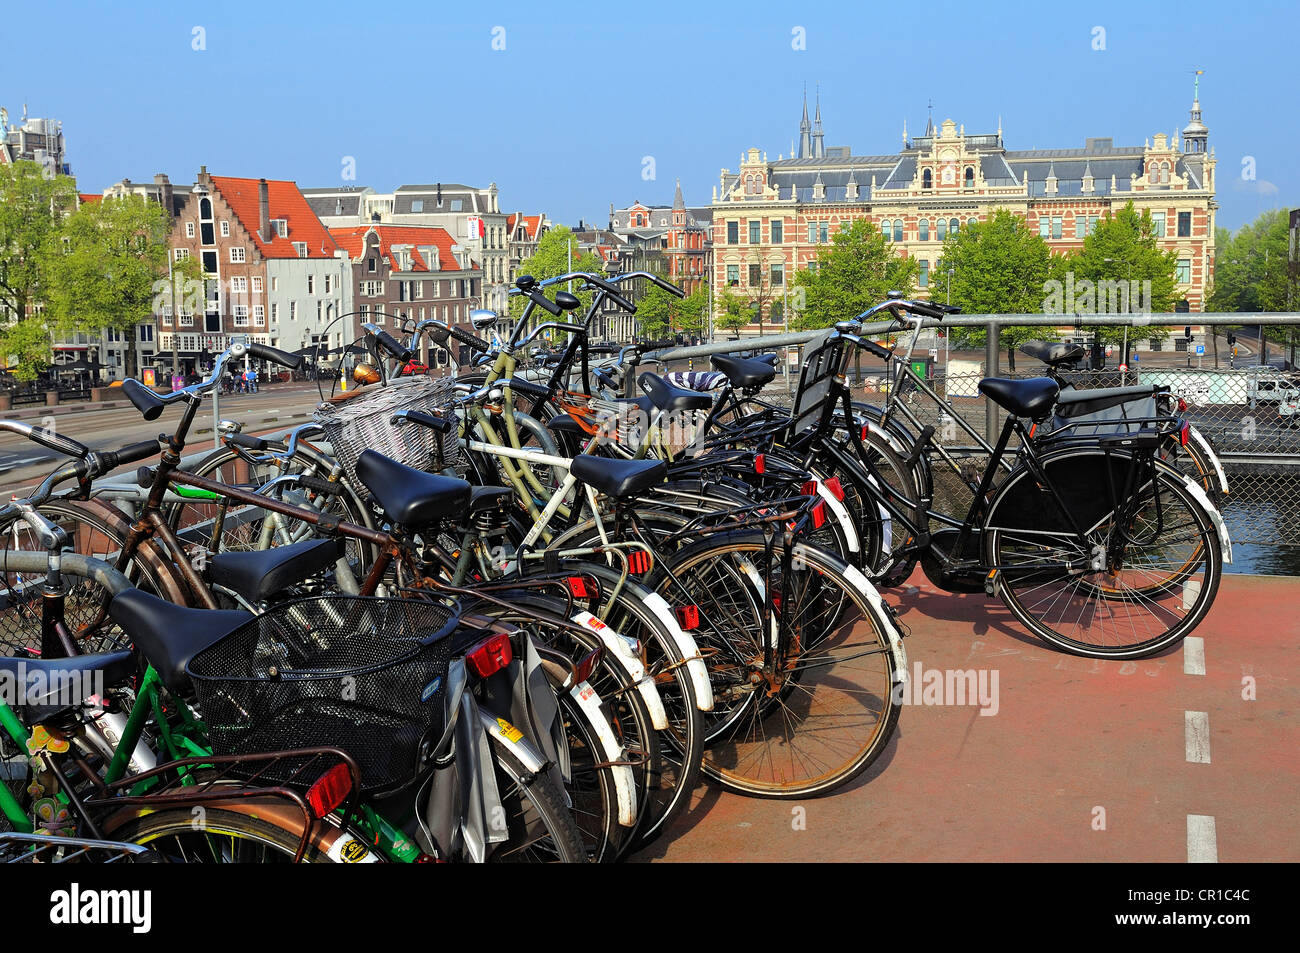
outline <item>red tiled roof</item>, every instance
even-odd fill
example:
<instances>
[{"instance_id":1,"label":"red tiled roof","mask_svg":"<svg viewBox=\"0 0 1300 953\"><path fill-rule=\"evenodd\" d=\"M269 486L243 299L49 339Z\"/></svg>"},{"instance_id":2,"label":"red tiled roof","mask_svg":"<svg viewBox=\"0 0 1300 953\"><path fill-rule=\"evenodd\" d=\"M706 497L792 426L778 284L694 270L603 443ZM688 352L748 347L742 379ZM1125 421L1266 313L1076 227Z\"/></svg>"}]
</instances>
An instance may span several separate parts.
<instances>
[{"instance_id":1,"label":"red tiled roof","mask_svg":"<svg viewBox=\"0 0 1300 953\"><path fill-rule=\"evenodd\" d=\"M82 193L78 195L80 205L81 204L96 202L100 202L103 197L101 194L87 193Z\"/></svg>"},{"instance_id":2,"label":"red tiled roof","mask_svg":"<svg viewBox=\"0 0 1300 953\"><path fill-rule=\"evenodd\" d=\"M267 258L300 258L294 246L295 241L306 243L308 259L332 258L337 247L327 228L323 225L293 181L267 180L268 190L269 219L286 219L289 236L283 238L273 231L270 242L263 241L259 233L259 179L212 176L211 182L252 237L260 253Z\"/></svg>"},{"instance_id":3,"label":"red tiled roof","mask_svg":"<svg viewBox=\"0 0 1300 953\"><path fill-rule=\"evenodd\" d=\"M366 225L346 228L334 228L329 230L334 242L352 258L361 257L365 235L373 229L379 236L380 252L388 261L393 270L401 270L400 264L394 257L392 249L394 245L411 246L412 271L430 271L420 251L420 247L435 246L438 250L439 271L459 271L461 267L451 250L455 240L445 229L428 226L386 225ZM473 268L472 260L467 267Z\"/></svg>"},{"instance_id":4,"label":"red tiled roof","mask_svg":"<svg viewBox=\"0 0 1300 953\"><path fill-rule=\"evenodd\" d=\"M530 241L537 241L542 215L525 216L518 213L508 215L507 224L509 233L513 235L517 223L522 217L526 239Z\"/></svg>"}]
</instances>

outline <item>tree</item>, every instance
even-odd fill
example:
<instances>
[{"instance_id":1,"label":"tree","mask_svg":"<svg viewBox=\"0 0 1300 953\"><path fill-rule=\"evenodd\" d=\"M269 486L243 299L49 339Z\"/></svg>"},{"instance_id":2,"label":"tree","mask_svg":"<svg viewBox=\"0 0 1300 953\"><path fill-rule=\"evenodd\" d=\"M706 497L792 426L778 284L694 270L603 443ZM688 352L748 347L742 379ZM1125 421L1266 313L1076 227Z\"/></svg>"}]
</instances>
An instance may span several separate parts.
<instances>
[{"instance_id":1,"label":"tree","mask_svg":"<svg viewBox=\"0 0 1300 953\"><path fill-rule=\"evenodd\" d=\"M1149 212L1137 213L1130 200L1116 215L1108 214L1086 238L1082 249L1063 258L1061 275L1083 291L1075 291L1076 303L1072 314L1103 313L1171 313L1181 296L1177 290L1175 252L1160 250ZM1125 336L1123 326L1096 326L1097 340L1116 344ZM1145 337L1162 339L1168 335L1168 327L1146 327L1141 334ZM1093 306L1087 307L1086 296L1089 290L1096 294Z\"/></svg>"},{"instance_id":2,"label":"tree","mask_svg":"<svg viewBox=\"0 0 1300 953\"><path fill-rule=\"evenodd\" d=\"M0 359L17 358L16 377L30 381L50 361L51 341L46 319L39 306L43 290L45 265L50 247L58 241L64 217L76 207L76 188L74 179L63 175L48 176L38 163L21 160L11 165L0 165Z\"/></svg>"},{"instance_id":3,"label":"tree","mask_svg":"<svg viewBox=\"0 0 1300 953\"><path fill-rule=\"evenodd\" d=\"M166 287L167 241L169 223L166 211L158 204L133 195L84 205L66 219L59 241L47 249L45 300L51 324L63 333L82 331L97 335L106 330L120 330L131 344L126 348L127 376L136 377L135 326L152 320L156 298Z\"/></svg>"},{"instance_id":4,"label":"tree","mask_svg":"<svg viewBox=\"0 0 1300 953\"><path fill-rule=\"evenodd\" d=\"M541 238L533 255L519 264L518 275L531 275L540 281L559 276L571 271L601 274L603 270L603 262L594 252L580 252L577 238L567 226L556 226L547 231ZM510 316L516 320L523 312L526 299L517 296L511 299ZM591 306L592 292L579 293L570 288L580 298L584 312Z\"/></svg>"},{"instance_id":5,"label":"tree","mask_svg":"<svg viewBox=\"0 0 1300 953\"><path fill-rule=\"evenodd\" d=\"M885 299L889 290L898 290L910 295L918 268L916 260L895 255L890 244L875 226L865 219L859 219L839 229L829 246L820 246L814 268L800 271L794 277L795 290L791 297L793 315L789 323L792 331L823 328L853 317Z\"/></svg>"},{"instance_id":6,"label":"tree","mask_svg":"<svg viewBox=\"0 0 1300 953\"><path fill-rule=\"evenodd\" d=\"M715 328L736 335L740 329L746 326L750 321L752 314L746 301L728 289L725 289L716 301Z\"/></svg>"},{"instance_id":7,"label":"tree","mask_svg":"<svg viewBox=\"0 0 1300 953\"><path fill-rule=\"evenodd\" d=\"M648 283L648 289L645 295L637 304L637 316L641 333L645 340L661 339L678 334L697 335L703 332L707 305L707 294L703 289L683 298L679 298L653 283Z\"/></svg>"},{"instance_id":8,"label":"tree","mask_svg":"<svg viewBox=\"0 0 1300 953\"><path fill-rule=\"evenodd\" d=\"M1266 212L1233 234L1226 229L1216 229L1215 279L1208 301L1208 310L1224 312L1260 312L1289 311L1300 306L1297 290L1290 287L1290 277L1288 273L1289 224L1287 211L1279 209ZM1281 325L1264 327L1263 332L1270 340L1291 341L1294 350L1294 327Z\"/></svg>"},{"instance_id":9,"label":"tree","mask_svg":"<svg viewBox=\"0 0 1300 953\"><path fill-rule=\"evenodd\" d=\"M1005 210L999 210L989 219L966 226L945 240L940 261L932 274L935 280L942 280L944 291L948 290L948 272L951 268L951 303L969 314L1020 314L1041 313L1052 268L1051 253L1047 243L1027 227L1022 219ZM1054 336L1049 328L1008 326L1000 329L999 342L1013 349L1024 341ZM986 329L970 327L952 329L953 345L957 347L984 347Z\"/></svg>"}]
</instances>

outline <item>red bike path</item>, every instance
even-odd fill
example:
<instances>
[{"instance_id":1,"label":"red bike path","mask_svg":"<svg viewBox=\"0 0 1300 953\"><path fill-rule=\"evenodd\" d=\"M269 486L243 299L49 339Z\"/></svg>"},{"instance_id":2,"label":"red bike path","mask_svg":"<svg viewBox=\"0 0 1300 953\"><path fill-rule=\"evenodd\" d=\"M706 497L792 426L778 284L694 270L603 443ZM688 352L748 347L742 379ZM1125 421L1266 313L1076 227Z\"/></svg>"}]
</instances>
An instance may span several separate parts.
<instances>
[{"instance_id":1,"label":"red bike path","mask_svg":"<svg viewBox=\"0 0 1300 953\"><path fill-rule=\"evenodd\" d=\"M910 587L886 594L911 634L905 640L910 670L984 670L997 673L997 714L981 716L979 706L907 705L889 747L863 777L828 797L794 802L744 798L708 785L697 790L692 809L635 859L646 861L1072 861L1239 862L1300 861L1300 579L1227 574L1212 610L1186 643L1155 657L1128 663L1066 656L1024 631L1000 602L979 595L953 595L934 588L918 571Z\"/></svg>"}]
</instances>

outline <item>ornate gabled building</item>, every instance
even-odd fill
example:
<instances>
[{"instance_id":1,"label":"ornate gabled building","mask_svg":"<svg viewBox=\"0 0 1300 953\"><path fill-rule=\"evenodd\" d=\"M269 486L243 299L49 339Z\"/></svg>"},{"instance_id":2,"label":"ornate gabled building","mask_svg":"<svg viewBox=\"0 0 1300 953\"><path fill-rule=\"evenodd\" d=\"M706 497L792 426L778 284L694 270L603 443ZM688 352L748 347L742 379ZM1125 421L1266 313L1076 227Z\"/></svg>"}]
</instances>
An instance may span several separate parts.
<instances>
[{"instance_id":1,"label":"ornate gabled building","mask_svg":"<svg viewBox=\"0 0 1300 953\"><path fill-rule=\"evenodd\" d=\"M1140 146L1116 146L1110 138L1088 138L1081 148L1018 151L1006 148L1000 122L994 133L970 134L953 120L927 124L924 134L910 138L904 123L901 149L894 154L853 155L847 147L824 147L819 101L814 122L808 120L806 94L797 157L772 160L755 147L742 154L738 170L723 169L713 195L713 286L752 299L766 319L773 303L782 299L794 272L807 266L842 225L865 217L888 235L898 253L919 260L919 296L941 293L942 282L934 270L947 236L1002 209L1018 215L1057 252L1080 247L1099 219L1132 201L1139 212L1150 212L1161 246L1176 253L1179 288L1192 311L1201 311L1214 266L1215 162L1197 96L1182 135L1159 133ZM1114 279L1126 280L1120 269Z\"/></svg>"},{"instance_id":2,"label":"ornate gabled building","mask_svg":"<svg viewBox=\"0 0 1300 953\"><path fill-rule=\"evenodd\" d=\"M711 249L711 208L687 207L678 179L672 206L650 206L637 202L626 208L610 209L610 230L625 240L632 250L642 250L646 253L636 267L646 266L651 270L660 270L689 294L701 287L708 280Z\"/></svg>"}]
</instances>

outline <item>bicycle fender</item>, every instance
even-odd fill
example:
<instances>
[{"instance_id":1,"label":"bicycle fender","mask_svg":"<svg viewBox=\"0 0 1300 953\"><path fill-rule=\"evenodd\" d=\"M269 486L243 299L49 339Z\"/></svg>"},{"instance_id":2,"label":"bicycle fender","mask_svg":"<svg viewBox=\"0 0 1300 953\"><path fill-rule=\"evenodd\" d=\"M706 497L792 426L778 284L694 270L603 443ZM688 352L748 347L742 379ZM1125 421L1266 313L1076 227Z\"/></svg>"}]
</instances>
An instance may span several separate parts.
<instances>
[{"instance_id":1,"label":"bicycle fender","mask_svg":"<svg viewBox=\"0 0 1300 953\"><path fill-rule=\"evenodd\" d=\"M847 510L839 499L824 484L820 479L814 478L814 482L818 496L823 500L845 532L847 546L851 552L857 553L861 550L858 535Z\"/></svg>"},{"instance_id":2,"label":"bicycle fender","mask_svg":"<svg viewBox=\"0 0 1300 953\"><path fill-rule=\"evenodd\" d=\"M854 566L850 565L845 567L845 575L858 589L876 611L883 625L890 644L896 667L895 680L901 685L907 681L907 664L906 653L901 637L893 623L891 612L885 607L878 591L861 571Z\"/></svg>"},{"instance_id":3,"label":"bicycle fender","mask_svg":"<svg viewBox=\"0 0 1300 953\"><path fill-rule=\"evenodd\" d=\"M744 557L739 560L740 567L749 581L755 588L759 595L760 600L766 603L767 599L767 588L762 575L749 557ZM779 633L778 628L779 620L774 613L770 620L769 630L767 636L770 646L775 650L779 640Z\"/></svg>"},{"instance_id":4,"label":"bicycle fender","mask_svg":"<svg viewBox=\"0 0 1300 953\"><path fill-rule=\"evenodd\" d=\"M1232 560L1231 540L1224 520L1218 509L1210 500L1201 486L1182 474L1178 473L1186 489L1207 511L1216 529L1221 542L1222 554L1224 563L1231 564Z\"/></svg>"},{"instance_id":5,"label":"bicycle fender","mask_svg":"<svg viewBox=\"0 0 1300 953\"><path fill-rule=\"evenodd\" d=\"M583 611L573 615L572 620L598 635L607 648L635 683L650 715L654 729L661 731L669 727L666 711L653 679L647 674L641 661L631 649L626 638L590 613Z\"/></svg>"},{"instance_id":6,"label":"bicycle fender","mask_svg":"<svg viewBox=\"0 0 1300 953\"><path fill-rule=\"evenodd\" d=\"M673 638L686 661L687 670L697 695L697 708L702 711L711 711L714 706L714 699L706 665L700 655L695 640L680 628L670 608L662 596L657 593L650 593L643 601L663 624Z\"/></svg>"},{"instance_id":7,"label":"bicycle fender","mask_svg":"<svg viewBox=\"0 0 1300 953\"><path fill-rule=\"evenodd\" d=\"M1202 433L1196 427L1189 427L1189 432L1212 462L1218 479L1221 491L1225 497L1229 494L1228 485L1225 472L1218 456Z\"/></svg>"},{"instance_id":8,"label":"bicycle fender","mask_svg":"<svg viewBox=\"0 0 1300 953\"><path fill-rule=\"evenodd\" d=\"M633 827L637 819L637 813L634 776L630 765L617 763L625 760L624 751L601 708L602 701L598 693L588 682L584 681L571 688L570 693L595 732L604 752L606 762L616 762L608 767L614 779L618 804L618 822L623 827Z\"/></svg>"}]
</instances>

